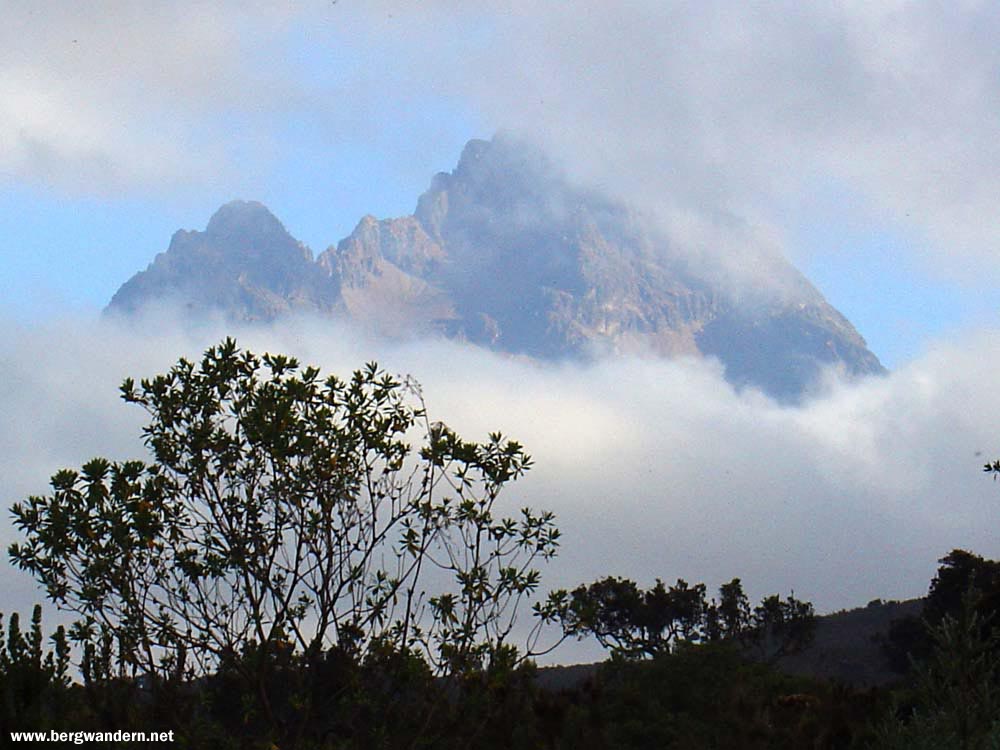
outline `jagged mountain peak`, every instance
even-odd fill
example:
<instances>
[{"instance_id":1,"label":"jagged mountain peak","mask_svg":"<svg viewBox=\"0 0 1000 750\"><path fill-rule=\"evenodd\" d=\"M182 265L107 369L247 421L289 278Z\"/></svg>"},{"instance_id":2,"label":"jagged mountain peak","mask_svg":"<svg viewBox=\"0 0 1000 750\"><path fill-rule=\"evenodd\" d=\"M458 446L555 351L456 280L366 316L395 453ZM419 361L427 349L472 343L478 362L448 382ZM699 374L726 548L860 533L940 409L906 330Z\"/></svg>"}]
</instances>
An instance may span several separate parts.
<instances>
[{"instance_id":1,"label":"jagged mountain peak","mask_svg":"<svg viewBox=\"0 0 1000 750\"><path fill-rule=\"evenodd\" d=\"M108 306L108 312L133 313L152 303L179 304L193 315L216 312L238 319L267 320L295 310L332 311L338 308L338 294L335 283L314 262L311 250L291 236L280 221L260 202L236 200L225 204L212 215L204 231L181 230L174 234L166 251L157 255L147 269L136 274L117 291Z\"/></svg>"},{"instance_id":2,"label":"jagged mountain peak","mask_svg":"<svg viewBox=\"0 0 1000 750\"><path fill-rule=\"evenodd\" d=\"M472 139L464 147L455 169L451 174L460 179L468 179L483 183L493 183L500 179L509 179L514 176L539 178L544 175L558 174L555 166L544 152L529 142L501 132L489 140L479 139Z\"/></svg>"},{"instance_id":3,"label":"jagged mountain peak","mask_svg":"<svg viewBox=\"0 0 1000 750\"><path fill-rule=\"evenodd\" d=\"M232 238L256 242L261 239L273 240L278 239L284 240L291 237L279 219L263 204L257 201L233 200L223 205L212 215L205 229L205 234L217 238Z\"/></svg>"},{"instance_id":4,"label":"jagged mountain peak","mask_svg":"<svg viewBox=\"0 0 1000 750\"><path fill-rule=\"evenodd\" d=\"M799 398L823 367L833 366L856 376L884 371L859 334L797 270L780 257L767 256L764 273L783 287L782 295L735 295L712 269L696 269L682 248L675 248L639 213L599 192L574 186L541 151L508 135L468 142L453 172L435 175L412 215L388 220L364 215L351 234L313 259L310 250L293 238L267 208L258 202L234 201L218 209L203 232L178 232L167 251L121 288L108 309L130 312L149 299L171 297L195 309L215 308L236 319L272 319L296 310L346 317L377 332L394 336L436 333L505 352L539 358L582 358L617 353L669 356L683 353L718 356L734 384L758 386L783 400Z\"/></svg>"},{"instance_id":5,"label":"jagged mountain peak","mask_svg":"<svg viewBox=\"0 0 1000 750\"><path fill-rule=\"evenodd\" d=\"M490 220L490 214L504 215L507 221L504 227L494 222L493 230L517 231L525 224L545 224L551 227L563 223L582 199L594 202L592 197L570 186L563 173L540 149L525 141L501 134L490 140L472 140L466 145L454 170L436 174L428 190L420 197L414 214L431 236L439 237L444 217L448 214L454 228L459 220L469 222L471 231L476 232Z\"/></svg>"}]
</instances>

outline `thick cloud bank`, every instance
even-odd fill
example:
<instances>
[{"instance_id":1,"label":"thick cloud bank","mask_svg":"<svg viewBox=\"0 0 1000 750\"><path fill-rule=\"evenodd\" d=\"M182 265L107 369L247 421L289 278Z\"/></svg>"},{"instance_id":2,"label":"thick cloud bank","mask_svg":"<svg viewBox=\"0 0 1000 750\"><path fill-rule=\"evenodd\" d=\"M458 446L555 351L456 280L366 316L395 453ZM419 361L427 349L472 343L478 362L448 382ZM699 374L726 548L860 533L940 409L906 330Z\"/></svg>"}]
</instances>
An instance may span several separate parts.
<instances>
[{"instance_id":1,"label":"thick cloud bank","mask_svg":"<svg viewBox=\"0 0 1000 750\"><path fill-rule=\"evenodd\" d=\"M939 556L958 546L989 556L999 556L1000 489L980 472L985 460L1000 454L1000 404L992 391L1000 358L1000 333L941 347L893 375L850 385L833 380L803 407L780 406L756 392L734 393L712 361L613 360L585 367L536 365L441 341L378 345L327 322L301 320L276 328L241 331L239 343L256 351L284 351L343 375L374 358L392 372L413 374L422 384L431 414L473 440L497 429L523 442L537 463L527 477L509 489L506 500L512 512L526 504L555 511L564 534L562 554L546 569L546 587L569 586L611 573L650 583L655 577L704 581L712 588L738 574L755 595L792 589L824 611L863 604L874 597L901 598L923 594ZM120 459L144 456L139 436L143 413L118 401L117 386L124 377L156 375L182 355L194 358L224 334L212 325L193 333L140 333L109 324L66 324L16 329L0 344L0 419L0 488L5 504L46 490L48 477L60 467L77 467L95 454ZM3 600L23 610L40 597L31 581L4 562ZM0 521L0 541L5 547L16 537L6 512Z\"/></svg>"}]
</instances>

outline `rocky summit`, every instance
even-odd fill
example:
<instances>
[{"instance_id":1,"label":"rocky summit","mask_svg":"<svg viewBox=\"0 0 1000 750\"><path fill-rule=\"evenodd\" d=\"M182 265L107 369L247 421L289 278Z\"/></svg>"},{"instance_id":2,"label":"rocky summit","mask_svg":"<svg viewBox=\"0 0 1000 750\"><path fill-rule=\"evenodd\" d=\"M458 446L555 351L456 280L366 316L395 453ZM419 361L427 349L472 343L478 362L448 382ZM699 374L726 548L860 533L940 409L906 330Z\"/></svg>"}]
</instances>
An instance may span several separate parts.
<instances>
[{"instance_id":1,"label":"rocky summit","mask_svg":"<svg viewBox=\"0 0 1000 750\"><path fill-rule=\"evenodd\" d=\"M683 248L675 247L640 214L598 192L574 187L540 152L508 137L488 141L470 141L453 172L436 174L411 216L389 219L362 218L352 234L314 258L262 204L236 201L221 207L203 232L179 231L148 268L125 283L109 302L108 313L131 314L154 303L176 304L194 315L213 310L240 321L271 321L291 312L345 318L385 336L443 335L499 351L541 359L591 358L617 354L662 356L701 355L718 357L733 385L758 387L783 401L797 401L825 367L831 366L852 377L885 372L852 325L792 266L779 257L757 256L758 280L751 291L734 286L703 257L701 268Z\"/></svg>"}]
</instances>

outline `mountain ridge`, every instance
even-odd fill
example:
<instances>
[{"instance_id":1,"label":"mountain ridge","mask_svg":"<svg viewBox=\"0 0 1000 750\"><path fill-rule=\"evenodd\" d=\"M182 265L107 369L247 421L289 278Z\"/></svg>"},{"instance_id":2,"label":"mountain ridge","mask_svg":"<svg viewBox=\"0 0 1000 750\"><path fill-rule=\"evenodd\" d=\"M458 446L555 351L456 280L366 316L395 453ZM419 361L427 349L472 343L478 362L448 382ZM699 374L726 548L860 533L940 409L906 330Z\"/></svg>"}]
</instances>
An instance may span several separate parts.
<instances>
[{"instance_id":1,"label":"mountain ridge","mask_svg":"<svg viewBox=\"0 0 1000 750\"><path fill-rule=\"evenodd\" d=\"M350 234L315 257L260 202L232 201L219 209L202 232L178 231L165 252L120 287L106 311L131 315L155 300L177 301L194 316L214 309L237 321L270 321L296 311L351 320L378 334L391 336L442 335L503 352L540 359L590 358L615 354L717 356L734 386L756 386L780 400L801 399L824 368L833 366L851 377L885 372L850 322L832 307L798 270L779 257L766 257L761 264L780 293L764 294L750 284L745 294L736 294L713 277L713 268L698 268L636 211L595 191L575 187L536 149L502 135L490 141L470 140L453 171L435 174L410 216L384 219L364 215Z\"/></svg>"}]
</instances>

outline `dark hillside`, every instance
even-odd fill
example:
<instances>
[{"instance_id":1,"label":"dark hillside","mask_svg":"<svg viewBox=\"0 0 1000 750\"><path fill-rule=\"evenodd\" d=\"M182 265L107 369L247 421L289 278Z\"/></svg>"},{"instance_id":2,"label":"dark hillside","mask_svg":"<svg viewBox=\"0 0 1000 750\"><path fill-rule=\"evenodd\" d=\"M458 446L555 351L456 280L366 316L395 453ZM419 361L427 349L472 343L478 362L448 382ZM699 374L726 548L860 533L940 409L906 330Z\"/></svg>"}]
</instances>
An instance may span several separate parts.
<instances>
[{"instance_id":1,"label":"dark hillside","mask_svg":"<svg viewBox=\"0 0 1000 750\"><path fill-rule=\"evenodd\" d=\"M915 599L904 601L875 601L866 606L825 615L818 617L814 640L811 645L799 652L784 657L775 665L779 671L794 675L832 681L856 687L884 686L900 679L900 675L892 669L882 644L893 621L920 615L924 599ZM546 667L538 670L537 683L543 689L556 691L577 688L595 677L601 663Z\"/></svg>"},{"instance_id":2,"label":"dark hillside","mask_svg":"<svg viewBox=\"0 0 1000 750\"><path fill-rule=\"evenodd\" d=\"M892 622L909 616L919 616L923 605L923 599L883 602L877 600L864 607L834 613L818 618L814 642L801 652L784 657L778 664L778 668L789 673L831 680L859 687L884 685L899 679L900 675L891 669L889 659L882 646L882 640L887 636Z\"/></svg>"}]
</instances>

